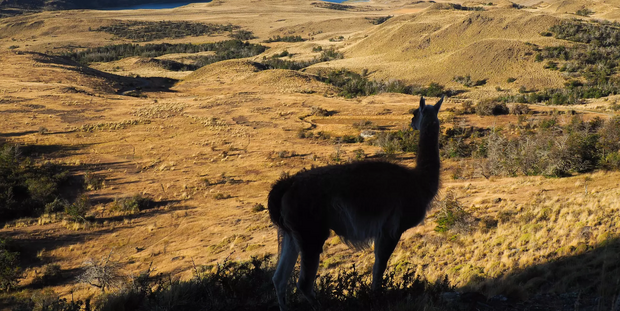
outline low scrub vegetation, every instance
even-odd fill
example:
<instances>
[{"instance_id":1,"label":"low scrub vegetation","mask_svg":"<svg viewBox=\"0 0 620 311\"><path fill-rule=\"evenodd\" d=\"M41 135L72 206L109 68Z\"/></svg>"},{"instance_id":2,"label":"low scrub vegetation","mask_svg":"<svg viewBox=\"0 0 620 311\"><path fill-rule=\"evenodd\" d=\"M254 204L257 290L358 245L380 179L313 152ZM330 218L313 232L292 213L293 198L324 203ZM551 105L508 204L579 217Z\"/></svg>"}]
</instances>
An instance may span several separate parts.
<instances>
[{"instance_id":1,"label":"low scrub vegetation","mask_svg":"<svg viewBox=\"0 0 620 311\"><path fill-rule=\"evenodd\" d=\"M401 80L378 81L369 79L366 70L360 74L346 69L339 69L320 74L320 78L325 82L340 88L340 95L348 98L352 98L360 96L367 96L382 93L398 93L420 95L432 97L437 97L446 94L451 94L451 91L445 90L444 86L437 83L432 83L427 87L417 85L409 84Z\"/></svg>"},{"instance_id":2,"label":"low scrub vegetation","mask_svg":"<svg viewBox=\"0 0 620 311\"><path fill-rule=\"evenodd\" d=\"M199 36L221 34L228 32L232 33L241 27L230 24L225 25L221 24L217 24L199 23L183 21L179 22L167 21L149 22L151 21L126 21L107 26L103 26L96 29L94 31L104 32L112 34L119 37L135 41L144 42L169 38L174 39L190 36Z\"/></svg>"},{"instance_id":3,"label":"low scrub vegetation","mask_svg":"<svg viewBox=\"0 0 620 311\"><path fill-rule=\"evenodd\" d=\"M157 44L148 44L144 45L132 44L110 45L102 47L87 49L83 51L75 52L66 52L61 55L85 65L94 62L109 62L118 60L128 57L137 57L153 58L167 54L178 53L194 53L210 51L214 51L216 55L198 57L194 63L192 68L198 68L216 62L229 59L251 57L264 52L268 47L256 44L252 44L238 40L230 40L213 43L197 44L171 44L167 43Z\"/></svg>"},{"instance_id":4,"label":"low scrub vegetation","mask_svg":"<svg viewBox=\"0 0 620 311\"><path fill-rule=\"evenodd\" d=\"M485 176L498 175L512 176L517 175L542 175L554 177L568 176L572 173L581 173L591 171L598 168L616 170L620 168L619 156L620 146L618 139L620 131L620 119L616 117L605 122L599 119L588 122L584 122L577 116L572 119L570 123L563 126L559 125L556 118L543 121L536 125L538 130L527 130L517 137L511 137L498 130L493 131L482 140L482 144L478 149L478 155L485 158L481 171Z\"/></svg>"},{"instance_id":5,"label":"low scrub vegetation","mask_svg":"<svg viewBox=\"0 0 620 311\"><path fill-rule=\"evenodd\" d=\"M14 250L14 246L10 240L0 238L0 291L10 291L16 288L22 276L22 271L19 259L20 253Z\"/></svg>"},{"instance_id":6,"label":"low scrub vegetation","mask_svg":"<svg viewBox=\"0 0 620 311\"><path fill-rule=\"evenodd\" d=\"M112 205L111 210L113 212L118 212L123 213L134 214L144 210L149 209L154 207L154 201L149 197L138 194L130 197L119 198L115 199Z\"/></svg>"},{"instance_id":7,"label":"low scrub vegetation","mask_svg":"<svg viewBox=\"0 0 620 311\"><path fill-rule=\"evenodd\" d=\"M302 42L307 40L298 35L296 36L284 36L276 35L278 36L271 37L264 41L265 43L278 42Z\"/></svg>"},{"instance_id":8,"label":"low scrub vegetation","mask_svg":"<svg viewBox=\"0 0 620 311\"><path fill-rule=\"evenodd\" d=\"M500 115L504 115L509 113L509 109L505 103L501 102L497 102L493 100L482 100L476 105L475 110L476 114L481 116Z\"/></svg>"},{"instance_id":9,"label":"low scrub vegetation","mask_svg":"<svg viewBox=\"0 0 620 311\"><path fill-rule=\"evenodd\" d=\"M512 131L519 131L517 136L503 128L482 128L454 126L443 131L440 137L440 155L445 158L472 158L479 174L486 177L495 176L541 175L551 177L563 177L578 173L590 172L596 169L613 170L620 170L620 117L615 117L606 121L596 118L590 121L583 121L579 115L574 116L563 125L557 117L553 116L536 120L522 120L520 124L512 127ZM383 155L393 155L402 152L416 152L418 141L417 132L408 130L378 132L369 142L382 148ZM493 104L485 107L485 115L494 114L493 109L499 109ZM501 103L501 113L508 114L508 108ZM528 108L514 108L525 112Z\"/></svg>"},{"instance_id":10,"label":"low scrub vegetation","mask_svg":"<svg viewBox=\"0 0 620 311\"><path fill-rule=\"evenodd\" d=\"M392 15L387 15L389 16L385 16L373 18L368 18L366 19L370 19L372 24L375 25L379 25L385 22L394 16Z\"/></svg>"},{"instance_id":11,"label":"low scrub vegetation","mask_svg":"<svg viewBox=\"0 0 620 311\"><path fill-rule=\"evenodd\" d=\"M62 188L70 184L70 176L68 171L57 165L51 164L38 164L33 160L27 157L22 156L20 147L17 145L7 145L0 146L0 220L6 221L22 217L36 217L44 213L48 205L59 199L63 198Z\"/></svg>"},{"instance_id":12,"label":"low scrub vegetation","mask_svg":"<svg viewBox=\"0 0 620 311\"><path fill-rule=\"evenodd\" d=\"M276 299L271 278L275 272L269 256L254 257L247 261L228 261L212 266L195 266L194 271L194 278L187 281L179 281L162 274L152 275L151 268L123 283L112 282L119 290L105 293L92 303L93 310L161 310L165 305L168 310L271 310L276 304ZM382 292L371 292L369 276L358 271L353 267L342 269L335 275L327 274L318 277L316 290L318 299L323 308L331 310L349 310L353 309L376 310L389 310L395 301L404 309L444 310L440 294L452 290L447 280L431 283L418 277L411 271L389 271L383 282L384 288ZM60 300L52 293L48 293L47 303L41 310L80 310L70 308L70 304L82 306L91 302L75 301L70 303ZM295 310L311 310L310 304L298 293L290 291L288 299L289 307ZM32 310L32 298L22 302L21 310ZM100 269L92 270L92 275L101 276ZM98 281L92 282L102 288L98 278L90 278Z\"/></svg>"},{"instance_id":13,"label":"low scrub vegetation","mask_svg":"<svg viewBox=\"0 0 620 311\"><path fill-rule=\"evenodd\" d=\"M483 79L474 81L472 80L470 75L465 75L467 76L456 76L453 78L453 82L454 81L461 84L466 87L472 87L484 85L487 83L487 79Z\"/></svg>"},{"instance_id":14,"label":"low scrub vegetation","mask_svg":"<svg viewBox=\"0 0 620 311\"><path fill-rule=\"evenodd\" d=\"M269 59L265 58L261 63L266 69L278 69L299 70L310 66L319 63L344 58L343 54L333 49L327 49L325 50L321 50L321 54L311 60L303 61L287 60L279 58L280 57L289 56L288 51L285 55L283 51L283 53L275 55Z\"/></svg>"},{"instance_id":15,"label":"low scrub vegetation","mask_svg":"<svg viewBox=\"0 0 620 311\"><path fill-rule=\"evenodd\" d=\"M579 104L588 98L598 98L620 93L620 80L616 74L619 65L620 53L620 28L618 23L602 22L587 22L576 20L567 20L553 26L548 30L557 38L570 41L574 44L568 45L551 46L540 48L534 44L533 48L536 53L535 60L540 62L547 60L545 68L562 72L569 79L564 88L535 91L520 95L505 96L501 99L508 102L535 103L544 102L548 104L559 105Z\"/></svg>"}]
</instances>

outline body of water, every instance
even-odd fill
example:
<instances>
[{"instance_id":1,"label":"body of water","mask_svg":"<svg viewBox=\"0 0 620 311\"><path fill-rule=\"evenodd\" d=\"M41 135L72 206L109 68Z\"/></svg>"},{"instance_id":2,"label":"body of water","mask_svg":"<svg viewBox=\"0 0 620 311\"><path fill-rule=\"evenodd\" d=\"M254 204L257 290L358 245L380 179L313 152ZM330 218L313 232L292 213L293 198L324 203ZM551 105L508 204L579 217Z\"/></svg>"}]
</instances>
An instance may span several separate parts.
<instances>
[{"instance_id":1,"label":"body of water","mask_svg":"<svg viewBox=\"0 0 620 311\"><path fill-rule=\"evenodd\" d=\"M165 3L149 4L145 4L126 7L119 7L107 8L103 10L124 10L147 9L169 9L183 6L194 3L206 3L211 1L193 1L191 2L181 2Z\"/></svg>"},{"instance_id":2,"label":"body of water","mask_svg":"<svg viewBox=\"0 0 620 311\"><path fill-rule=\"evenodd\" d=\"M175 2L169 3L149 4L145 4L125 7L121 7L107 8L103 10L124 10L147 9L168 9L175 8L187 5L193 3L206 3L212 1L194 1L190 2ZM323 0L323 1L335 3L342 3L348 0Z\"/></svg>"}]
</instances>

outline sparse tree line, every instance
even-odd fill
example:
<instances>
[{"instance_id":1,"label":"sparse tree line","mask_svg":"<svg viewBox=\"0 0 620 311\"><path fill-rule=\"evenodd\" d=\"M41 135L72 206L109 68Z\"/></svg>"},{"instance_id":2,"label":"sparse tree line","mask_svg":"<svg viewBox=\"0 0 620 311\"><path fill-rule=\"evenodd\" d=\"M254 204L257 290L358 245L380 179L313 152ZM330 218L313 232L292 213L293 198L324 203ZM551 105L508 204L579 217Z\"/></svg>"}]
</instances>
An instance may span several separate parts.
<instances>
[{"instance_id":1,"label":"sparse tree line","mask_svg":"<svg viewBox=\"0 0 620 311\"><path fill-rule=\"evenodd\" d=\"M307 40L303 38L299 35L294 36L292 35L288 36L284 36L276 35L278 36L270 37L264 41L265 43L278 42L302 42Z\"/></svg>"},{"instance_id":2,"label":"sparse tree line","mask_svg":"<svg viewBox=\"0 0 620 311\"><path fill-rule=\"evenodd\" d=\"M446 94L451 95L452 90L446 90L444 86L434 82L430 83L428 87L412 84L408 84L401 80L394 80L382 81L369 79L367 70L363 70L361 74L345 69L330 70L326 73L319 73L319 79L329 84L336 86L342 91L338 94L347 98L352 98L360 96L367 96L382 93L398 93L436 97Z\"/></svg>"},{"instance_id":3,"label":"sparse tree line","mask_svg":"<svg viewBox=\"0 0 620 311\"><path fill-rule=\"evenodd\" d=\"M182 21L178 22L168 21L151 22L147 21L127 21L118 23L108 26L102 26L92 31L96 31L109 33L119 37L131 40L143 42L158 40L168 38L176 39L191 36L201 36L218 34L222 34L228 31L230 36L241 36L245 38L252 37L251 31L241 30L239 26L229 24L225 25L221 24L201 23ZM242 31L240 35L236 33Z\"/></svg>"},{"instance_id":4,"label":"sparse tree line","mask_svg":"<svg viewBox=\"0 0 620 311\"><path fill-rule=\"evenodd\" d=\"M151 58L174 53L195 53L209 51L214 51L216 55L198 57L192 66L201 67L219 61L236 58L243 58L257 55L265 51L267 47L238 40L230 40L213 43L195 44L172 44L168 43L139 45L135 44L110 45L96 48L92 48L81 51L66 52L61 55L85 65L95 62L109 62L118 60L128 57L142 57Z\"/></svg>"},{"instance_id":5,"label":"sparse tree line","mask_svg":"<svg viewBox=\"0 0 620 311\"><path fill-rule=\"evenodd\" d=\"M301 61L290 60L282 59L281 58L286 56L291 57L292 55L286 50L279 54L275 54L270 58L264 57L261 63L267 69L278 69L299 70L310 66L319 63L344 58L343 54L333 49L324 49L320 48L321 54L311 60Z\"/></svg>"}]
</instances>

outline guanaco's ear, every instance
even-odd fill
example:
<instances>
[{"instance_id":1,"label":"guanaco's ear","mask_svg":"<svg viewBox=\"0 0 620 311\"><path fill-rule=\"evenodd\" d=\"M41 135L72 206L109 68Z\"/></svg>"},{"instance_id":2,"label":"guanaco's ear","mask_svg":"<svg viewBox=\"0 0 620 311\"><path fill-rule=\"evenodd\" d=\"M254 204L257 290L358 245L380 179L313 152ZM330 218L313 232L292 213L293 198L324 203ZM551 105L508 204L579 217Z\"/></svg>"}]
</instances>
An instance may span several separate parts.
<instances>
[{"instance_id":1,"label":"guanaco's ear","mask_svg":"<svg viewBox=\"0 0 620 311\"><path fill-rule=\"evenodd\" d=\"M443 94L441 98L434 106L434 107L436 111L436 112L440 112L439 111L444 99L444 95Z\"/></svg>"}]
</instances>

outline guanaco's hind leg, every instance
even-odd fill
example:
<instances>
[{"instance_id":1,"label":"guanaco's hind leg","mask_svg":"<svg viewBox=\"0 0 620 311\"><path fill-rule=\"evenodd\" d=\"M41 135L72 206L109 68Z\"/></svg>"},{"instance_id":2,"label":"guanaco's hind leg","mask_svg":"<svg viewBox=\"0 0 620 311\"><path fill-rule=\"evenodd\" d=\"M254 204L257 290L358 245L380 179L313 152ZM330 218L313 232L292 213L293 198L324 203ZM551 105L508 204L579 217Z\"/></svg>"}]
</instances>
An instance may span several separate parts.
<instances>
[{"instance_id":1,"label":"guanaco's hind leg","mask_svg":"<svg viewBox=\"0 0 620 311\"><path fill-rule=\"evenodd\" d=\"M373 268L373 273L372 290L379 290L382 285L383 275L387 266L387 263L392 253L399 242L400 236L395 238L390 237L382 235L375 239L374 249L375 257L375 262Z\"/></svg>"},{"instance_id":2,"label":"guanaco's hind leg","mask_svg":"<svg viewBox=\"0 0 620 311\"><path fill-rule=\"evenodd\" d=\"M281 248L281 253L275 273L272 279L275 286L279 305L281 311L286 311L286 291L289 278L293 270L299 254L298 248L293 238L290 234L284 233L283 236Z\"/></svg>"},{"instance_id":3,"label":"guanaco's hind leg","mask_svg":"<svg viewBox=\"0 0 620 311\"><path fill-rule=\"evenodd\" d=\"M320 305L317 300L314 290L314 284L319 264L320 255L320 251L306 251L302 250L300 270L300 274L297 286L300 291L309 302L314 310L320 309Z\"/></svg>"}]
</instances>

